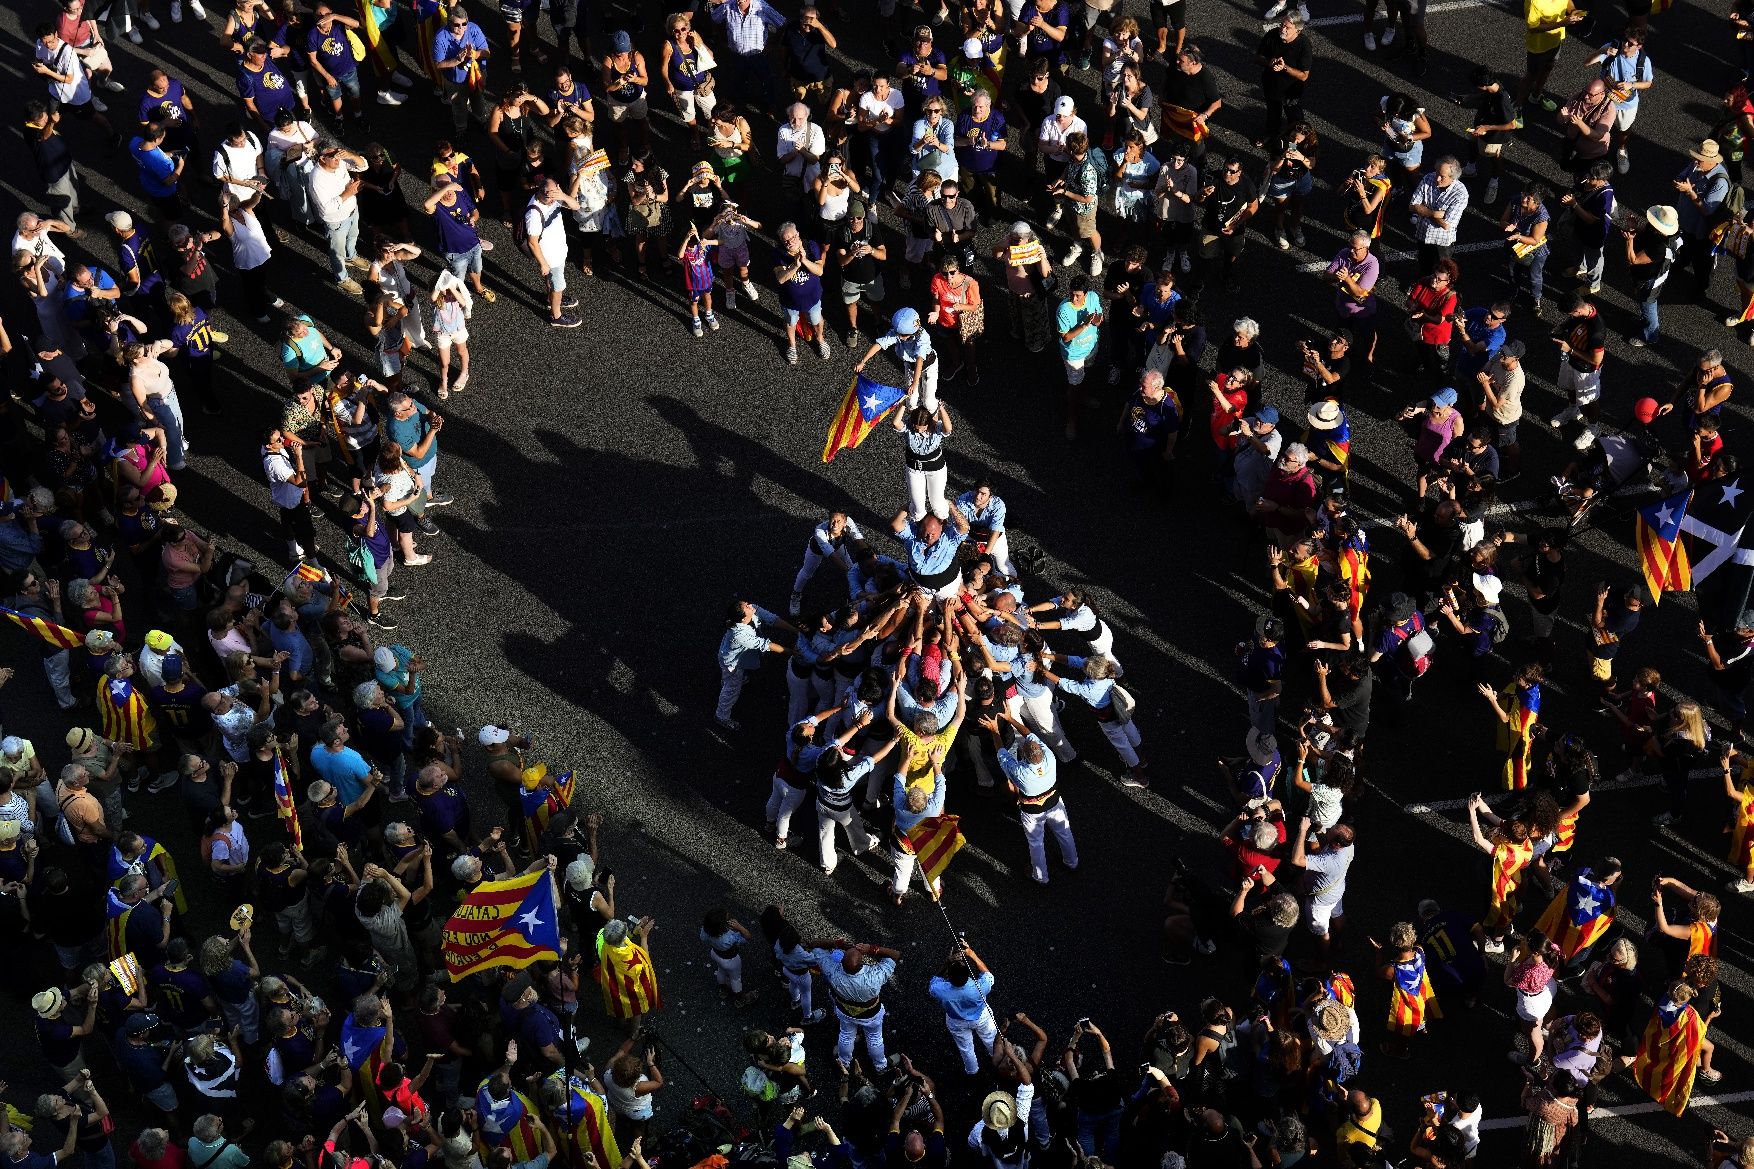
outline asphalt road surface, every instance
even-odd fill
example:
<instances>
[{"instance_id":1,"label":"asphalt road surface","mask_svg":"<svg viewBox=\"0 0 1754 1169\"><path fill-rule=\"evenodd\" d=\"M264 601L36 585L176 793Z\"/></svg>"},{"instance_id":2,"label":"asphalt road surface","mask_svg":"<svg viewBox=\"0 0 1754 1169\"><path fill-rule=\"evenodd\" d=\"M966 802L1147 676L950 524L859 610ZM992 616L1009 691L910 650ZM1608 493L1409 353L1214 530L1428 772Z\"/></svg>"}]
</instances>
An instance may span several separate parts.
<instances>
[{"instance_id":1,"label":"asphalt road surface","mask_svg":"<svg viewBox=\"0 0 1754 1169\"><path fill-rule=\"evenodd\" d=\"M620 874L622 911L655 913L667 1042L735 1100L739 1026L782 1021L783 992L732 1018L718 1004L694 929L704 909L724 902L747 922L777 899L807 928L899 945L910 957L889 996L895 1043L938 1072L956 1061L924 986L951 938L929 901L889 909L878 868L861 859L824 878L806 832L777 855L760 828L784 714L780 671L765 669L745 690L735 738L710 725L721 611L735 595L781 610L811 524L836 507L880 533L903 497L897 441L887 431L826 467L819 449L853 362L837 336L833 357L782 364L773 296L723 314L724 330L693 341L678 280L637 281L626 271L570 276L587 324L571 332L542 325L534 268L492 223L488 280L501 299L475 308L471 386L444 405L442 535L421 541L435 563L399 573L398 639L426 656L429 705L441 725L503 721L538 734L542 758L581 769L583 803L608 815L604 857ZM1031 593L1086 582L1116 626L1154 779L1150 791L1122 790L1112 753L1086 718L1070 729L1088 763L1061 778L1085 863L1041 889L1028 882L1023 839L1011 813L957 773L948 797L970 840L949 871L943 907L997 971L999 1008L1028 1011L1058 1038L1087 1013L1115 1037L1125 1067L1151 1017L1217 992L1240 1002L1252 977L1232 953L1171 968L1158 960L1159 900L1174 859L1209 867L1229 805L1212 760L1240 751L1246 716L1230 656L1266 600L1261 541L1211 486L1209 447L1196 414L1172 503L1137 498L1121 485L1108 435L1120 397L1094 376L1082 441L1061 438L1061 371L1005 342L996 299L979 388L948 382L952 490L987 475L1009 504L1014 542L1042 547L1048 566ZM1444 1020L1405 1066L1374 1054L1387 1000L1365 944L1427 895L1471 911L1483 903L1486 874L1453 801L1497 784L1490 715L1451 650L1402 726L1380 717L1371 737L1371 789L1356 811L1360 845L1337 959L1359 979L1368 1058L1362 1080L1406 1132L1419 1094L1445 1088L1480 1090L1493 1126L1480 1163L1506 1164L1520 1132L1507 991L1492 994L1472 1017ZM1329 322L1330 291L1308 271L1340 247L1337 184L1375 143L1374 103L1392 89L1415 93L1438 128L1428 158L1460 147L1469 112L1449 100L1479 61L1513 81L1522 58L1518 17L1472 0L1432 4L1430 73L1413 80L1403 58L1364 54L1356 4L1312 0L1316 60L1305 106L1327 145L1308 207L1308 249L1282 253L1257 234L1248 243L1241 294L1214 289L1201 306L1214 331L1245 311L1262 322L1268 401L1300 411L1296 341ZM267 330L222 312L224 418L189 417L194 455L178 481L184 515L268 563L281 559L256 454L257 427L277 418L284 380ZM1691 1163L1711 1125L1747 1131L1748 901L1730 897L1723 920L1725 1015L1712 1033L1725 1080L1683 1120L1656 1111L1625 1076L1608 1081L1602 1103L1631 1115L1597 1118L1593 1166ZM1654 20L1649 50L1659 73L1635 128L1632 172L1615 183L1628 207L1660 202L1734 72L1734 45L1719 11L1684 2ZM1579 852L1622 855L1633 892L1659 871L1720 888L1722 799L1706 780L1680 832L1653 833L1658 788L1605 789L1585 814ZM1612 258L1602 299L1610 325L1606 414L1624 421L1635 395L1670 388L1699 349L1719 344L1740 377L1749 351L1716 322L1721 306L1665 305L1666 350L1632 350L1618 336L1635 317L1625 264ZM1615 734L1587 697L1583 620L1594 580L1633 581L1625 519L1574 544L1560 636L1565 661L1542 716L1552 728L1585 733L1611 775L1621 766ZM1389 417L1422 392L1387 373L1352 402L1355 496L1378 521L1406 507L1412 437ZM1217 138L1252 160L1258 13L1243 5L1189 0L1191 30L1225 85ZM112 45L131 91L158 62L186 82L203 110L206 142L237 113L215 10L207 27L167 24L142 47ZM1530 343L1526 471L1507 498L1536 498L1568 452L1532 418L1558 409L1548 328L1522 312L1511 331ZM365 355L359 305L326 283L320 249L308 235L289 244L281 293L356 357ZM1709 673L1696 651L1692 597L1673 596L1645 621L1622 659L1656 665L1678 692L1705 694ZM98 215L113 205L142 210L126 160L71 124L89 179L86 250L113 265ZM402 109L371 107L372 131L417 176L449 121L422 88ZM63 723L37 673L25 669L6 691L6 729L34 738L58 767ZM1501 256L1476 191L1460 240L1463 304L1495 299ZM38 5L0 10L13 107L41 84L22 67ZM1558 181L1554 132L1537 113L1512 154L1511 174ZM0 185L33 209L41 196L18 138L0 142ZM132 799L141 824L192 855L171 795ZM1380 298L1391 304L1415 276L1397 206ZM775 227L771 171L757 170L743 200L761 221L757 284ZM686 173L686 136L667 113L653 117L671 175ZM1393 581L1404 542L1382 525L1371 530L1378 581ZM853 57L875 58L873 29L826 16ZM1564 48L1552 88L1581 86L1585 53ZM1408 364L1393 312L1384 323L1383 368ZM13 1086L35 1085L36 1057L0 1057ZM1574 245L1559 244L1548 287L1567 289ZM1630 891L1620 922L1641 931L1649 903ZM1749 429L1739 397L1725 427L1733 451ZM496 806L476 772L469 782L481 817ZM5 657L30 662L23 638L4 634ZM5 315L15 332L31 313L14 294ZM828 1067L827 1034L812 1039L812 1068ZM771 153L772 118L756 117L756 143ZM463 146L485 160L491 149L478 128ZM431 386L437 373L421 355L412 380ZM213 207L212 187L194 186L201 217ZM1081 73L1069 90L1085 101L1095 75ZM29 1026L21 1003L8 1003L16 1035ZM593 1023L600 1052L612 1028Z\"/></svg>"}]
</instances>

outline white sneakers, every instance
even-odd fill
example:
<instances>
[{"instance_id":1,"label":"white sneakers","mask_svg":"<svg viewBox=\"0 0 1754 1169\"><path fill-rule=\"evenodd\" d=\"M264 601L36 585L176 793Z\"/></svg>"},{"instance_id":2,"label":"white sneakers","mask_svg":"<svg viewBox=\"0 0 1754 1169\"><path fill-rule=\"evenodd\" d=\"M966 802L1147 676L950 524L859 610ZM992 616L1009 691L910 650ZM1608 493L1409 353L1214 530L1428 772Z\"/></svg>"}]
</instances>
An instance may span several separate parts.
<instances>
[{"instance_id":1,"label":"white sneakers","mask_svg":"<svg viewBox=\"0 0 1754 1169\"><path fill-rule=\"evenodd\" d=\"M170 8L170 18L173 23L181 23L183 19L183 5L181 0L172 0Z\"/></svg>"},{"instance_id":2,"label":"white sneakers","mask_svg":"<svg viewBox=\"0 0 1754 1169\"><path fill-rule=\"evenodd\" d=\"M746 279L741 282L741 291L743 295L749 299L751 303L759 302L759 294L755 285L750 280Z\"/></svg>"},{"instance_id":3,"label":"white sneakers","mask_svg":"<svg viewBox=\"0 0 1754 1169\"><path fill-rule=\"evenodd\" d=\"M162 26L155 16L147 12L140 13L140 21L149 29L155 31L159 31Z\"/></svg>"},{"instance_id":4,"label":"white sneakers","mask_svg":"<svg viewBox=\"0 0 1754 1169\"><path fill-rule=\"evenodd\" d=\"M379 90L375 98L380 104L388 106L400 106L406 102L406 95L387 90Z\"/></svg>"},{"instance_id":5,"label":"white sneakers","mask_svg":"<svg viewBox=\"0 0 1754 1169\"><path fill-rule=\"evenodd\" d=\"M1375 52L1378 46L1378 42L1374 33L1370 31L1366 31L1363 39L1364 47L1367 52Z\"/></svg>"},{"instance_id":6,"label":"white sneakers","mask_svg":"<svg viewBox=\"0 0 1754 1169\"><path fill-rule=\"evenodd\" d=\"M1104 268L1104 264L1103 257L1100 251L1092 253L1089 270L1092 277L1100 276Z\"/></svg>"},{"instance_id":7,"label":"white sneakers","mask_svg":"<svg viewBox=\"0 0 1754 1169\"><path fill-rule=\"evenodd\" d=\"M1384 47L1391 45L1394 41L1396 37L1396 32L1395 27L1391 24L1385 28L1380 40L1380 44Z\"/></svg>"},{"instance_id":8,"label":"white sneakers","mask_svg":"<svg viewBox=\"0 0 1754 1169\"><path fill-rule=\"evenodd\" d=\"M1069 267L1075 264L1083 255L1083 249L1082 245L1075 242L1063 256L1061 262L1063 266Z\"/></svg>"},{"instance_id":9,"label":"white sneakers","mask_svg":"<svg viewBox=\"0 0 1754 1169\"><path fill-rule=\"evenodd\" d=\"M188 10L196 20L207 20L207 14L200 0L188 0Z\"/></svg>"},{"instance_id":10,"label":"white sneakers","mask_svg":"<svg viewBox=\"0 0 1754 1169\"><path fill-rule=\"evenodd\" d=\"M1496 177L1488 180L1485 191L1484 197L1484 201L1488 204L1496 202L1498 195L1499 181Z\"/></svg>"},{"instance_id":11,"label":"white sneakers","mask_svg":"<svg viewBox=\"0 0 1754 1169\"><path fill-rule=\"evenodd\" d=\"M1268 22L1277 21L1285 12L1289 6L1289 0L1278 0L1262 14L1262 20Z\"/></svg>"}]
</instances>

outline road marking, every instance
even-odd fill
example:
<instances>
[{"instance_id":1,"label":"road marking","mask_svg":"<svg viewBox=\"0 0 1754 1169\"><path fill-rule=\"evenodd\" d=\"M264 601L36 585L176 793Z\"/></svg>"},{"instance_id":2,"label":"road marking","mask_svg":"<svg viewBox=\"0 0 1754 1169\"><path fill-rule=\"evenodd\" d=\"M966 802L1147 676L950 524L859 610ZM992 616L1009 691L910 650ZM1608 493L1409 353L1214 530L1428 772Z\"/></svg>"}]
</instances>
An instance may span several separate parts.
<instances>
[{"instance_id":1,"label":"road marking","mask_svg":"<svg viewBox=\"0 0 1754 1169\"><path fill-rule=\"evenodd\" d=\"M1493 239L1451 246L1450 255L1466 254L1504 247L1503 241ZM1394 251L1384 253L1378 256L1380 264L1401 263L1411 261L1417 258L1417 251ZM1308 273L1324 272L1332 260L1318 260L1299 265L1299 270Z\"/></svg>"},{"instance_id":2,"label":"road marking","mask_svg":"<svg viewBox=\"0 0 1754 1169\"><path fill-rule=\"evenodd\" d=\"M1653 1101L1636 1104L1596 1108L1590 1115L1591 1122L1596 1123L1606 1119L1631 1117L1661 1110L1663 1106ZM1754 1091L1745 1091L1719 1095L1695 1095L1691 1097L1691 1108L1724 1107L1754 1099ZM1486 1120L1479 1125L1481 1132L1524 1128L1528 1118L1521 1116Z\"/></svg>"},{"instance_id":3,"label":"road marking","mask_svg":"<svg viewBox=\"0 0 1754 1169\"><path fill-rule=\"evenodd\" d=\"M1427 14L1446 11L1481 7L1494 8L1508 12L1509 8L1487 0L1441 0L1441 2L1428 4L1424 9ZM1313 28L1339 26L1364 23L1364 13L1360 11L1338 15L1311 19L1306 26ZM1277 22L1262 26L1269 29L1277 26Z\"/></svg>"},{"instance_id":4,"label":"road marking","mask_svg":"<svg viewBox=\"0 0 1754 1169\"><path fill-rule=\"evenodd\" d=\"M1615 779L1595 784L1590 791L1592 795L1610 791L1648 787L1662 782L1662 776L1645 775L1629 779ZM1468 805L1468 798L1454 799L1410 804L1403 806L1403 811L1410 815L1422 815L1462 809ZM1689 779L1700 779L1723 775L1720 768L1693 769L1689 774ZM1496 792L1485 796L1488 802L1514 799L1520 792Z\"/></svg>"}]
</instances>

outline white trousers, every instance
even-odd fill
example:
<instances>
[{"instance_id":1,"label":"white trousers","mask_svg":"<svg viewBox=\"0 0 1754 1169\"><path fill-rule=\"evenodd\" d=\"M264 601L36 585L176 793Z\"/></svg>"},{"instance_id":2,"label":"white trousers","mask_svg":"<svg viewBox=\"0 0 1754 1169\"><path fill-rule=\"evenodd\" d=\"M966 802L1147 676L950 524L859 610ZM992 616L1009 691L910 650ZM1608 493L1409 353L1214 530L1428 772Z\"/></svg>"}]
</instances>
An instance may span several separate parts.
<instances>
[{"instance_id":1,"label":"white trousers","mask_svg":"<svg viewBox=\"0 0 1754 1169\"><path fill-rule=\"evenodd\" d=\"M787 726L793 726L808 716L826 707L831 700L833 688L833 676L826 680L817 676L813 669L800 678L789 661L786 667L788 695Z\"/></svg>"},{"instance_id":2,"label":"white trousers","mask_svg":"<svg viewBox=\"0 0 1754 1169\"><path fill-rule=\"evenodd\" d=\"M837 1004L836 1013L839 1023L839 1034L836 1046L836 1058L842 1063L850 1066L853 1059L856 1039L859 1033L863 1033L866 1049L874 1069L878 1072L886 1071L888 1066L883 1030L885 1008L880 1006L871 1018L853 1019L841 1012Z\"/></svg>"},{"instance_id":3,"label":"white trousers","mask_svg":"<svg viewBox=\"0 0 1754 1169\"><path fill-rule=\"evenodd\" d=\"M1076 758L1076 752L1067 739L1057 710L1053 690L1044 689L1034 697L1019 696L1007 701L1007 711L1022 722L1038 735L1061 763L1068 763Z\"/></svg>"},{"instance_id":4,"label":"white trousers","mask_svg":"<svg viewBox=\"0 0 1754 1169\"><path fill-rule=\"evenodd\" d=\"M923 404L929 412L936 413L938 406L937 390L940 361L935 359L923 369L918 390L909 394L905 404L909 410ZM904 372L908 375L911 383L911 370L907 367L912 363L904 363Z\"/></svg>"},{"instance_id":5,"label":"white trousers","mask_svg":"<svg viewBox=\"0 0 1754 1169\"><path fill-rule=\"evenodd\" d=\"M904 851L892 845L889 850L893 865L892 893L899 896L905 893L912 878L917 862L915 854ZM937 894L942 892L941 880L930 882L932 893ZM937 782L943 782L942 777Z\"/></svg>"},{"instance_id":6,"label":"white trousers","mask_svg":"<svg viewBox=\"0 0 1754 1169\"><path fill-rule=\"evenodd\" d=\"M788 837L791 818L810 793L807 789L795 787L776 775L773 779L773 786L766 806L765 819L775 825L777 838L783 841Z\"/></svg>"},{"instance_id":7,"label":"white trousers","mask_svg":"<svg viewBox=\"0 0 1754 1169\"><path fill-rule=\"evenodd\" d=\"M987 545L987 555L991 557L999 572L1008 577L1016 576L1015 566L1011 559L1009 551L1007 533L1002 530L992 536Z\"/></svg>"},{"instance_id":8,"label":"white trousers","mask_svg":"<svg viewBox=\"0 0 1754 1169\"><path fill-rule=\"evenodd\" d=\"M824 563L839 564L834 557L820 555L813 540L807 546L803 562L795 577L792 589L792 593L802 593L809 582Z\"/></svg>"},{"instance_id":9,"label":"white trousers","mask_svg":"<svg viewBox=\"0 0 1754 1169\"><path fill-rule=\"evenodd\" d=\"M792 1002L806 1017L812 1012L813 984L813 976L808 969L801 972L796 972L788 968L782 968Z\"/></svg>"},{"instance_id":10,"label":"white trousers","mask_svg":"<svg viewBox=\"0 0 1754 1169\"><path fill-rule=\"evenodd\" d=\"M744 685L745 671L735 668L728 668L721 665L721 686L716 711L716 717L721 720L731 719L732 712Z\"/></svg>"},{"instance_id":11,"label":"white trousers","mask_svg":"<svg viewBox=\"0 0 1754 1169\"><path fill-rule=\"evenodd\" d=\"M1052 830L1063 862L1069 869L1076 869L1080 863L1063 798L1051 808L1039 814L1020 809L1020 817L1028 845L1032 877L1037 883L1046 884L1049 880L1046 855L1044 827Z\"/></svg>"},{"instance_id":12,"label":"white trousers","mask_svg":"<svg viewBox=\"0 0 1754 1169\"><path fill-rule=\"evenodd\" d=\"M985 1007L977 1020L971 1021L946 1016L946 1026L961 1056L964 1070L969 1075L976 1075L980 1069L974 1039L978 1034L981 1050L991 1053L997 1037L996 1021L990 1007Z\"/></svg>"},{"instance_id":13,"label":"white trousers","mask_svg":"<svg viewBox=\"0 0 1754 1169\"><path fill-rule=\"evenodd\" d=\"M715 980L719 985L726 988L733 994L741 994L743 989L742 984L742 958L740 953L729 959L722 958L714 951L709 951L709 958Z\"/></svg>"},{"instance_id":14,"label":"white trousers","mask_svg":"<svg viewBox=\"0 0 1754 1169\"><path fill-rule=\"evenodd\" d=\"M919 522L929 510L941 520L948 521L949 506L945 493L947 481L947 465L931 471L922 471L909 467L905 467L905 477L909 500L909 518L915 523Z\"/></svg>"},{"instance_id":15,"label":"white trousers","mask_svg":"<svg viewBox=\"0 0 1754 1169\"><path fill-rule=\"evenodd\" d=\"M824 807L819 801L817 805L819 840L822 867L826 873L832 874L838 864L834 827L838 824L845 830L853 855L868 851L876 843L869 834L857 809L832 810Z\"/></svg>"}]
</instances>

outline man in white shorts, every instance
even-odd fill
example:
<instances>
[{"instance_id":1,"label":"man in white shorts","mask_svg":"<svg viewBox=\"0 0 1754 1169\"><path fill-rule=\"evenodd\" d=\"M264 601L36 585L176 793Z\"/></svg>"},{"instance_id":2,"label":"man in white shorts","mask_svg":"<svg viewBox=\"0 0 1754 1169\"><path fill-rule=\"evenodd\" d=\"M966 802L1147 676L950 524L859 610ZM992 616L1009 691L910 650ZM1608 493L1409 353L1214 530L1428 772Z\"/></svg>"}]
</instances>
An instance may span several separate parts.
<instances>
[{"instance_id":1,"label":"man in white shorts","mask_svg":"<svg viewBox=\"0 0 1754 1169\"><path fill-rule=\"evenodd\" d=\"M553 178L545 180L541 194L532 198L526 209L524 226L527 250L537 263L548 288L549 322L553 327L577 327L582 319L566 310L577 306L577 298L567 298L565 270L568 248L563 210L579 211L577 200L563 192Z\"/></svg>"},{"instance_id":2,"label":"man in white shorts","mask_svg":"<svg viewBox=\"0 0 1754 1169\"><path fill-rule=\"evenodd\" d=\"M1317 938L1324 956L1329 952L1331 930L1343 921L1346 878L1355 854L1353 829L1345 824L1338 825L1317 837L1312 849L1310 842L1311 822L1305 816L1299 824L1288 864L1305 870L1303 891L1306 923L1311 933Z\"/></svg>"}]
</instances>

